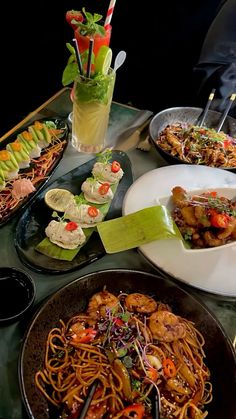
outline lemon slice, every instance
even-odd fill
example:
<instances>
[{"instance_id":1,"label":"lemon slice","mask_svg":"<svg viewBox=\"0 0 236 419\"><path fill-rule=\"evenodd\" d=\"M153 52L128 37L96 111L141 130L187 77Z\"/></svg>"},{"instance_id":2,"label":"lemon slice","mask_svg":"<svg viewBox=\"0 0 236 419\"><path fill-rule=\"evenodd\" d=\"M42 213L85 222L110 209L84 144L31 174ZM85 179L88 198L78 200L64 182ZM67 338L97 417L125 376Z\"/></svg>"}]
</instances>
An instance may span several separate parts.
<instances>
[{"instance_id":1,"label":"lemon slice","mask_svg":"<svg viewBox=\"0 0 236 419\"><path fill-rule=\"evenodd\" d=\"M47 191L44 197L45 203L52 209L56 211L63 212L64 212L69 203L73 200L74 196L69 190L56 188L55 189L51 189Z\"/></svg>"},{"instance_id":2,"label":"lemon slice","mask_svg":"<svg viewBox=\"0 0 236 419\"><path fill-rule=\"evenodd\" d=\"M112 56L112 50L108 46L102 45L104 46L101 46L95 59L95 72L98 73L105 75L107 75L110 67L111 66Z\"/></svg>"}]
</instances>

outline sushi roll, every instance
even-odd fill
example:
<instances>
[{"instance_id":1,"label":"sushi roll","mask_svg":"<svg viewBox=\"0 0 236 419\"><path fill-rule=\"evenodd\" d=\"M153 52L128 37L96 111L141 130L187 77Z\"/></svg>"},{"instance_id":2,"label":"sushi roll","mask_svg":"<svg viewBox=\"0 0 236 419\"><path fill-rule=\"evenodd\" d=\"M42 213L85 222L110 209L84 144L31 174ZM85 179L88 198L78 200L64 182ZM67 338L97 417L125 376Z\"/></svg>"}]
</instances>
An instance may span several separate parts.
<instances>
[{"instance_id":1,"label":"sushi roll","mask_svg":"<svg viewBox=\"0 0 236 419\"><path fill-rule=\"evenodd\" d=\"M76 223L72 221L69 222L52 220L48 225L45 230L46 235L51 242L65 249L75 249L86 241L86 237L81 227Z\"/></svg>"},{"instance_id":2,"label":"sushi roll","mask_svg":"<svg viewBox=\"0 0 236 419\"><path fill-rule=\"evenodd\" d=\"M17 136L17 141L24 145L29 154L30 158L36 158L40 156L42 148L39 146L38 141L39 140L36 141L31 133L27 131L25 131L23 132Z\"/></svg>"},{"instance_id":3,"label":"sushi roll","mask_svg":"<svg viewBox=\"0 0 236 419\"><path fill-rule=\"evenodd\" d=\"M83 204L77 205L77 204L74 199L67 207L64 214L64 218L77 222L83 228L93 227L103 220L104 216L104 215L99 209L94 206L89 205L87 204Z\"/></svg>"},{"instance_id":4,"label":"sushi roll","mask_svg":"<svg viewBox=\"0 0 236 419\"><path fill-rule=\"evenodd\" d=\"M114 195L108 182L101 183L96 180L97 179L91 178L87 178L83 183L81 187L82 192L83 191L85 199L90 202L93 203L101 204L109 202L113 199Z\"/></svg>"},{"instance_id":5,"label":"sushi roll","mask_svg":"<svg viewBox=\"0 0 236 419\"><path fill-rule=\"evenodd\" d=\"M2 169L0 167L0 191L4 189L6 185L4 174Z\"/></svg>"},{"instance_id":6,"label":"sushi roll","mask_svg":"<svg viewBox=\"0 0 236 419\"><path fill-rule=\"evenodd\" d=\"M48 128L45 123L42 123L38 121L35 121L33 125L28 128L28 130L32 135L35 140L37 139L38 141L37 143L42 149L47 147L51 144L52 138Z\"/></svg>"},{"instance_id":7,"label":"sushi roll","mask_svg":"<svg viewBox=\"0 0 236 419\"><path fill-rule=\"evenodd\" d=\"M114 160L110 163L96 162L92 170L92 173L95 178L99 181L106 182L113 184L118 183L123 176L124 173L120 165L120 163Z\"/></svg>"},{"instance_id":8,"label":"sushi roll","mask_svg":"<svg viewBox=\"0 0 236 419\"><path fill-rule=\"evenodd\" d=\"M3 172L3 174L6 180L16 178L18 175L19 170L19 166L13 154L7 150L1 150L0 153L0 168Z\"/></svg>"},{"instance_id":9,"label":"sushi roll","mask_svg":"<svg viewBox=\"0 0 236 419\"><path fill-rule=\"evenodd\" d=\"M23 168L29 167L30 163L30 157L28 152L25 146L21 143L17 141L14 141L14 142L7 144L6 149L13 154L18 164L20 169L24 169Z\"/></svg>"}]
</instances>

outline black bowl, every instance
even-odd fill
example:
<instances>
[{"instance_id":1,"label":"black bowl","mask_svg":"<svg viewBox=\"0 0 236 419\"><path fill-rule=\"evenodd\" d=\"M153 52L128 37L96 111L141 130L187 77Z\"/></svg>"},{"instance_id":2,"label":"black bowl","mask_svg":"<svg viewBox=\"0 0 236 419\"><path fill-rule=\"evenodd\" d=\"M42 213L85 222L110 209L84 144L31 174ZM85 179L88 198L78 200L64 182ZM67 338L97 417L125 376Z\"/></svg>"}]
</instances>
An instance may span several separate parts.
<instances>
[{"instance_id":1,"label":"black bowl","mask_svg":"<svg viewBox=\"0 0 236 419\"><path fill-rule=\"evenodd\" d=\"M112 293L127 292L140 292L152 295L158 300L170 305L174 313L182 316L194 322L199 331L204 335L205 343L206 363L211 372L211 380L213 387L213 401L208 405L209 419L235 419L235 402L232 396L236 391L235 379L236 363L233 346L220 324L207 308L203 304L170 280L164 279L156 275L138 271L123 269L111 269L92 273L77 279L62 288L49 298L34 317L24 339L19 360L19 378L23 400L27 411L30 418L43 419L58 417L53 415L47 401L35 386L34 378L37 371L43 367L46 341L48 332L59 324L59 319L67 320L72 316L86 308L89 298L95 293L102 290L104 286Z\"/></svg>"},{"instance_id":2,"label":"black bowl","mask_svg":"<svg viewBox=\"0 0 236 419\"><path fill-rule=\"evenodd\" d=\"M1 267L0 270L0 325L18 320L21 317L27 312L34 302L36 291L34 283L30 275L24 271L20 269L16 268L5 267Z\"/></svg>"},{"instance_id":3,"label":"black bowl","mask_svg":"<svg viewBox=\"0 0 236 419\"><path fill-rule=\"evenodd\" d=\"M173 164L191 164L177 157L172 155L168 152L163 149L156 141L160 134L166 126L171 124L183 122L183 123L196 124L196 122L203 110L201 108L189 107L172 107L164 110L158 113L153 117L151 122L149 126L149 130L150 138L155 147L158 152L168 163ZM209 110L205 119L204 126L211 128L216 128L218 124L222 114L216 111ZM223 125L221 130L226 133L233 137L236 137L236 120L233 118L228 116L225 121ZM228 168L222 167L222 169L228 170L236 172L236 167L230 167Z\"/></svg>"}]
</instances>

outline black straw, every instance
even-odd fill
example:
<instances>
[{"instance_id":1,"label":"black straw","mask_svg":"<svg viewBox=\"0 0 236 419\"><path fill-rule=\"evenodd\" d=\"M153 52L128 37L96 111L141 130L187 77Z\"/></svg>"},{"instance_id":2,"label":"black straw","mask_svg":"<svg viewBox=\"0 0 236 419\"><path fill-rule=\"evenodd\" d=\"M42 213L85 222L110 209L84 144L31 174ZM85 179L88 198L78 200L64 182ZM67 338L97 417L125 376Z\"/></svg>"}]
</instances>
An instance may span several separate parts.
<instances>
[{"instance_id":1,"label":"black straw","mask_svg":"<svg viewBox=\"0 0 236 419\"><path fill-rule=\"evenodd\" d=\"M212 101L214 97L216 89L212 89L212 90L208 98L208 99L207 103L203 112L199 117L196 124L197 125L201 127L202 126L204 122L208 111L210 107Z\"/></svg>"},{"instance_id":2,"label":"black straw","mask_svg":"<svg viewBox=\"0 0 236 419\"><path fill-rule=\"evenodd\" d=\"M74 37L73 41L74 43L76 56L79 70L80 75L83 76L83 71L81 58L78 44L76 37L75 39Z\"/></svg>"},{"instance_id":3,"label":"black straw","mask_svg":"<svg viewBox=\"0 0 236 419\"><path fill-rule=\"evenodd\" d=\"M94 382L91 386L88 393L87 397L80 414L78 419L85 419L88 410L94 394L98 384L98 381L94 381Z\"/></svg>"},{"instance_id":4,"label":"black straw","mask_svg":"<svg viewBox=\"0 0 236 419\"><path fill-rule=\"evenodd\" d=\"M218 133L221 129L224 123L230 109L236 97L236 94L234 93L230 96L228 104L222 116L216 129L216 130Z\"/></svg>"},{"instance_id":5,"label":"black straw","mask_svg":"<svg viewBox=\"0 0 236 419\"><path fill-rule=\"evenodd\" d=\"M87 70L86 77L89 78L90 78L91 72L91 68L92 56L94 43L94 39L90 39L89 44L89 51L87 65Z\"/></svg>"}]
</instances>

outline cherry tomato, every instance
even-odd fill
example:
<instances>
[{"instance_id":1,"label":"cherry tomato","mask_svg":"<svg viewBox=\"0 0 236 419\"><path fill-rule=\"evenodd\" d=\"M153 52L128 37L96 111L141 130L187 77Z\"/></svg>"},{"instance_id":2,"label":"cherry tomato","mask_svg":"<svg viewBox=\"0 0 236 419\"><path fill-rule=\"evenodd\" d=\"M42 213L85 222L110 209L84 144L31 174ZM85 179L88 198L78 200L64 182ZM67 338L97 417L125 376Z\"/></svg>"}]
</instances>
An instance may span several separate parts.
<instances>
[{"instance_id":1,"label":"cherry tomato","mask_svg":"<svg viewBox=\"0 0 236 419\"><path fill-rule=\"evenodd\" d=\"M174 377L176 374L176 368L174 363L170 358L166 358L163 362L162 364L163 368L164 374L169 377Z\"/></svg>"},{"instance_id":2,"label":"cherry tomato","mask_svg":"<svg viewBox=\"0 0 236 419\"><path fill-rule=\"evenodd\" d=\"M66 230L69 231L73 231L77 229L78 228L78 224L76 222L72 221L71 221L67 223L65 227Z\"/></svg>"},{"instance_id":3,"label":"cherry tomato","mask_svg":"<svg viewBox=\"0 0 236 419\"><path fill-rule=\"evenodd\" d=\"M111 170L113 173L117 173L120 169L120 163L114 160L111 165Z\"/></svg>"},{"instance_id":4,"label":"cherry tomato","mask_svg":"<svg viewBox=\"0 0 236 419\"><path fill-rule=\"evenodd\" d=\"M97 333L93 328L86 328L79 330L77 333L72 336L72 343L88 343L92 341L95 337Z\"/></svg>"},{"instance_id":5,"label":"cherry tomato","mask_svg":"<svg viewBox=\"0 0 236 419\"><path fill-rule=\"evenodd\" d=\"M141 404L135 404L128 406L122 411L122 415L121 417L136 419L142 419L144 415L145 411L145 409L143 405Z\"/></svg>"},{"instance_id":6,"label":"cherry tomato","mask_svg":"<svg viewBox=\"0 0 236 419\"><path fill-rule=\"evenodd\" d=\"M210 220L212 226L218 228L226 228L228 226L230 217L226 214L220 214L216 213L211 215Z\"/></svg>"},{"instance_id":7,"label":"cherry tomato","mask_svg":"<svg viewBox=\"0 0 236 419\"><path fill-rule=\"evenodd\" d=\"M98 190L98 192L102 195L104 195L108 193L110 186L110 184L106 182L104 183L102 183Z\"/></svg>"},{"instance_id":8,"label":"cherry tomato","mask_svg":"<svg viewBox=\"0 0 236 419\"><path fill-rule=\"evenodd\" d=\"M98 214L98 210L97 208L93 206L89 206L88 209L88 215L91 217L96 217Z\"/></svg>"}]
</instances>

